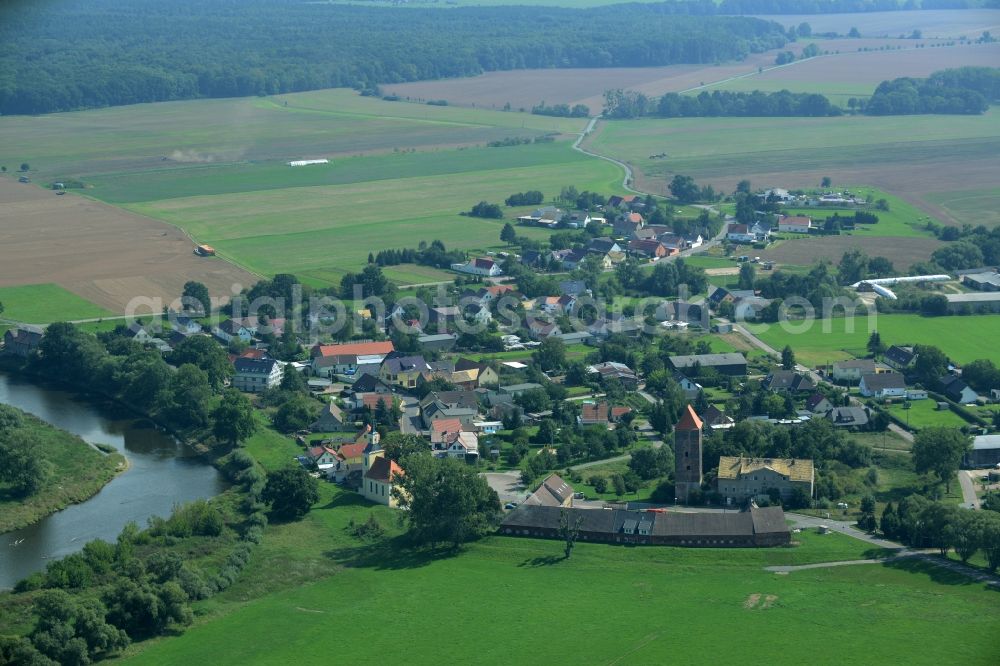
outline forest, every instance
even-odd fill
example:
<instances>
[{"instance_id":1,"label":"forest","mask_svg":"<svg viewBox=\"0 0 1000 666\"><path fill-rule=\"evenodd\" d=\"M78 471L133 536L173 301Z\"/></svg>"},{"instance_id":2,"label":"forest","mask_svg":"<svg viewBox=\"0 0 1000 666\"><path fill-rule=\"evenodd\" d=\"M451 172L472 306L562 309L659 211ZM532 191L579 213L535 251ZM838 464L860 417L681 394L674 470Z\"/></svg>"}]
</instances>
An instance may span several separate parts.
<instances>
[{"instance_id":1,"label":"forest","mask_svg":"<svg viewBox=\"0 0 1000 666\"><path fill-rule=\"evenodd\" d=\"M179 99L264 95L335 87L376 88L377 84L475 75L486 71L562 67L629 67L723 62L784 45L787 37L779 24L754 18L672 15L665 5L634 4L586 9L499 6L440 9L372 7L273 0L57 0L45 3L7 2L0 9L0 114L28 114Z\"/></svg>"},{"instance_id":2,"label":"forest","mask_svg":"<svg viewBox=\"0 0 1000 666\"><path fill-rule=\"evenodd\" d=\"M860 106L865 113L871 115L899 115L932 113L949 114L980 114L986 111L990 103L1000 101L1000 68L971 67L937 71L926 79L902 78L882 82L868 101Z\"/></svg>"}]
</instances>

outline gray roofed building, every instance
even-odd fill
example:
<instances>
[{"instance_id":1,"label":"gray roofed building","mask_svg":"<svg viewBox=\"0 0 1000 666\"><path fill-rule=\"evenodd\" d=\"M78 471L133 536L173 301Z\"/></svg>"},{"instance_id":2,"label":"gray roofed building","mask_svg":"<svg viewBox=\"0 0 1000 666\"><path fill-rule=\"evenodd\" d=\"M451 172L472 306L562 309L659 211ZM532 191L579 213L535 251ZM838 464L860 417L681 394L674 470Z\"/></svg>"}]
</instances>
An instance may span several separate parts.
<instances>
[{"instance_id":1,"label":"gray roofed building","mask_svg":"<svg viewBox=\"0 0 1000 666\"><path fill-rule=\"evenodd\" d=\"M993 292L1000 291L1000 273L993 271L984 271L979 273L966 274L962 276L962 283L972 288L982 291L989 291Z\"/></svg>"},{"instance_id":2,"label":"gray roofed building","mask_svg":"<svg viewBox=\"0 0 1000 666\"><path fill-rule=\"evenodd\" d=\"M717 354L683 355L668 357L671 363L675 369L683 371L691 370L697 367L704 368L711 368L723 375L738 376L747 374L747 362L742 353L723 353ZM684 373L690 376L690 372Z\"/></svg>"},{"instance_id":3,"label":"gray roofed building","mask_svg":"<svg viewBox=\"0 0 1000 666\"><path fill-rule=\"evenodd\" d=\"M963 465L967 467L993 467L1000 464L1000 434L994 434L992 435L981 435L974 438L971 448L965 455L963 459Z\"/></svg>"},{"instance_id":4,"label":"gray roofed building","mask_svg":"<svg viewBox=\"0 0 1000 666\"><path fill-rule=\"evenodd\" d=\"M431 351L448 351L453 347L458 337L455 333L444 333L442 334L422 335L417 338L417 342L426 350Z\"/></svg>"},{"instance_id":5,"label":"gray roofed building","mask_svg":"<svg viewBox=\"0 0 1000 666\"><path fill-rule=\"evenodd\" d=\"M893 345L886 350L884 357L885 361L891 366L899 370L907 369L916 359L916 355L912 347L908 347Z\"/></svg>"},{"instance_id":6,"label":"gray roofed building","mask_svg":"<svg viewBox=\"0 0 1000 666\"><path fill-rule=\"evenodd\" d=\"M835 427L862 427L867 425L869 421L869 415L867 409L861 407L849 406L832 408L825 416L832 422Z\"/></svg>"},{"instance_id":7,"label":"gray roofed building","mask_svg":"<svg viewBox=\"0 0 1000 666\"><path fill-rule=\"evenodd\" d=\"M574 489L560 477L556 474L550 474L531 495L526 498L522 504L553 507L571 507Z\"/></svg>"},{"instance_id":8,"label":"gray roofed building","mask_svg":"<svg viewBox=\"0 0 1000 666\"><path fill-rule=\"evenodd\" d=\"M555 506L523 504L506 516L499 530L501 534L547 538L559 538L562 512L569 512L572 521L579 521L579 538L584 541L700 547L755 547L784 545L790 542L790 533L781 507L759 508L755 506L744 512L653 513L618 509L604 510L569 508Z\"/></svg>"},{"instance_id":9,"label":"gray roofed building","mask_svg":"<svg viewBox=\"0 0 1000 666\"><path fill-rule=\"evenodd\" d=\"M816 384L809 375L792 371L781 370L773 372L766 377L762 385L766 389L779 393L790 392L810 391L815 389Z\"/></svg>"},{"instance_id":10,"label":"gray roofed building","mask_svg":"<svg viewBox=\"0 0 1000 666\"><path fill-rule=\"evenodd\" d=\"M528 391L543 388L542 385L535 383L523 383L521 384L517 384L505 386L501 386L497 389L500 393L515 396Z\"/></svg>"}]
</instances>

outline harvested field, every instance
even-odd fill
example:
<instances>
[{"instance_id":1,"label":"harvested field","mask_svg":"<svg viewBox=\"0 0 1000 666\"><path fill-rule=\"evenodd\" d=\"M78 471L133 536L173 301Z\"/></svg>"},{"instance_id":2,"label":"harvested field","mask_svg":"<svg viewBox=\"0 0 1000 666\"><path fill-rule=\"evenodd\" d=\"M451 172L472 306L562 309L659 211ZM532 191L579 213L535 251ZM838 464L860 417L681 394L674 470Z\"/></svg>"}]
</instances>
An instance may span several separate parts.
<instances>
[{"instance_id":1,"label":"harvested field","mask_svg":"<svg viewBox=\"0 0 1000 666\"><path fill-rule=\"evenodd\" d=\"M864 184L895 194L948 223L958 222L940 207L923 199L926 192L946 192L967 189L988 189L996 186L996 175L1000 170L1000 112L994 109L981 116L939 116L804 118L696 118L601 122L588 139L587 148L626 161L634 168L636 186L647 191L664 191L673 174L683 173L723 191L732 191L738 181L748 177L756 187L815 188L824 176L831 177L835 185ZM665 160L650 156L665 153Z\"/></svg>"},{"instance_id":2,"label":"harvested field","mask_svg":"<svg viewBox=\"0 0 1000 666\"><path fill-rule=\"evenodd\" d=\"M862 237L842 235L804 239L788 240L768 249L759 251L759 256L764 260L770 260L785 265L810 265L820 260L827 260L836 264L845 252L852 248L859 248L871 256L883 256L891 260L896 268L904 269L915 263L927 260L932 252L945 243L932 238L874 237Z\"/></svg>"},{"instance_id":3,"label":"harvested field","mask_svg":"<svg viewBox=\"0 0 1000 666\"><path fill-rule=\"evenodd\" d=\"M942 209L959 223L975 226L982 225L989 227L994 227L1000 225L1000 188L976 190L960 190L948 192L934 192L926 194L925 198Z\"/></svg>"},{"instance_id":4,"label":"harvested field","mask_svg":"<svg viewBox=\"0 0 1000 666\"><path fill-rule=\"evenodd\" d=\"M821 49L840 52L795 62L786 66L767 69L761 73L711 86L708 89L739 91L778 91L784 89L800 92L825 94L835 103L846 108L849 97L866 97L871 95L878 84L885 80L900 77L925 77L941 69L966 66L995 66L1000 60L1000 44L968 45L934 48L913 48L911 40L892 40L888 42L908 46L903 50L858 52L874 40L823 40L815 42Z\"/></svg>"},{"instance_id":5,"label":"harvested field","mask_svg":"<svg viewBox=\"0 0 1000 666\"><path fill-rule=\"evenodd\" d=\"M32 185L19 184L8 178L0 179L0 287L54 283L112 312L123 312L130 299L137 296L160 297L168 303L180 295L186 280L205 282L213 296L228 296L234 282L247 286L256 282L256 277L219 259L196 257L191 242L179 229L73 194L60 196Z\"/></svg>"},{"instance_id":6,"label":"harvested field","mask_svg":"<svg viewBox=\"0 0 1000 666\"><path fill-rule=\"evenodd\" d=\"M798 25L803 22L810 23L813 33L834 32L846 35L852 27L857 27L863 37L897 37L902 34L909 35L914 30L921 30L923 38L956 38L964 35L973 39L986 30L1000 33L1000 9L975 9L971 10L947 10L901 11L859 13L795 15L759 15L758 18L777 22L784 26Z\"/></svg>"}]
</instances>

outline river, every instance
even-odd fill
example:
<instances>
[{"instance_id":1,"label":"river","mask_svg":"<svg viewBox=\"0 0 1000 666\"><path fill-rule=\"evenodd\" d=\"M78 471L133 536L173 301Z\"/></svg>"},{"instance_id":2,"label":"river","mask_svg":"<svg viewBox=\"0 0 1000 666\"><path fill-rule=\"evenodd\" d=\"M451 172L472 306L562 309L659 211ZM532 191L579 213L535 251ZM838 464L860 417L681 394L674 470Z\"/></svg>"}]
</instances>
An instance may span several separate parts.
<instances>
[{"instance_id":1,"label":"river","mask_svg":"<svg viewBox=\"0 0 1000 666\"><path fill-rule=\"evenodd\" d=\"M215 468L198 458L192 450L166 434L124 412L84 400L74 393L49 388L20 377L0 371L0 402L15 406L90 442L111 445L128 458L130 469L119 475L88 501L71 506L23 529L0 534L0 589L12 587L17 581L46 566L47 562L80 550L86 542L95 539L113 541L126 523L134 521L144 528L148 518L154 515L168 516L175 504L216 495L225 489L225 483Z\"/></svg>"}]
</instances>

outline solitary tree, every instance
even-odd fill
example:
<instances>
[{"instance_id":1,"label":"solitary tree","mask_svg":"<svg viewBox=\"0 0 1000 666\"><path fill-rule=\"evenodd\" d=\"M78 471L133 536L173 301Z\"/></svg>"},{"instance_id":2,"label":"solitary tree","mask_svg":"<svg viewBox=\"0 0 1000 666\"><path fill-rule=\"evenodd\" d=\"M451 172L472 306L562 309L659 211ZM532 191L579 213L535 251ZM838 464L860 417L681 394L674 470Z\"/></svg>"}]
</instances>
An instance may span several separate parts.
<instances>
[{"instance_id":1,"label":"solitary tree","mask_svg":"<svg viewBox=\"0 0 1000 666\"><path fill-rule=\"evenodd\" d=\"M790 346L786 345L782 351L781 356L782 367L786 370L793 370L796 364L794 352Z\"/></svg>"},{"instance_id":2,"label":"solitary tree","mask_svg":"<svg viewBox=\"0 0 1000 666\"><path fill-rule=\"evenodd\" d=\"M874 357L878 357L885 352L885 346L881 339L879 332L875 329L871 334L867 343L867 349Z\"/></svg>"},{"instance_id":3,"label":"solitary tree","mask_svg":"<svg viewBox=\"0 0 1000 666\"><path fill-rule=\"evenodd\" d=\"M752 263L745 263L741 265L739 272L739 288L743 290L752 290L754 287L756 276L756 272Z\"/></svg>"},{"instance_id":4,"label":"solitary tree","mask_svg":"<svg viewBox=\"0 0 1000 666\"><path fill-rule=\"evenodd\" d=\"M500 235L500 240L506 244L511 245L515 243L517 239L516 229L509 223L505 223Z\"/></svg>"},{"instance_id":5,"label":"solitary tree","mask_svg":"<svg viewBox=\"0 0 1000 666\"><path fill-rule=\"evenodd\" d=\"M219 406L212 412L213 432L218 439L234 446L252 435L256 429L252 406L248 398L238 390L229 389L223 395Z\"/></svg>"},{"instance_id":6,"label":"solitary tree","mask_svg":"<svg viewBox=\"0 0 1000 666\"><path fill-rule=\"evenodd\" d=\"M206 315L210 313L210 309L211 303L209 291L205 285L196 281L189 281L184 284L183 291L183 297L190 302L192 300L201 305L201 309Z\"/></svg>"},{"instance_id":7,"label":"solitary tree","mask_svg":"<svg viewBox=\"0 0 1000 666\"><path fill-rule=\"evenodd\" d=\"M318 481L314 478L303 468L296 466L281 469L267 473L267 481L262 494L262 500L271 505L271 513L276 517L287 520L298 519L305 515L319 498Z\"/></svg>"},{"instance_id":8,"label":"solitary tree","mask_svg":"<svg viewBox=\"0 0 1000 666\"><path fill-rule=\"evenodd\" d=\"M22 163L20 166L20 171L25 172L29 171L31 166L27 163Z\"/></svg>"},{"instance_id":9,"label":"solitary tree","mask_svg":"<svg viewBox=\"0 0 1000 666\"><path fill-rule=\"evenodd\" d=\"M822 178L821 183L821 187L826 188L831 187L832 183L832 179L828 176L826 176Z\"/></svg>"},{"instance_id":10,"label":"solitary tree","mask_svg":"<svg viewBox=\"0 0 1000 666\"><path fill-rule=\"evenodd\" d=\"M570 515L570 511L564 508L560 512L560 525L559 530L560 536L564 541L564 559L569 559L579 535L579 531L583 521L583 515L578 515L574 517Z\"/></svg>"},{"instance_id":11,"label":"solitary tree","mask_svg":"<svg viewBox=\"0 0 1000 666\"><path fill-rule=\"evenodd\" d=\"M934 473L946 486L946 492L950 492L950 481L958 471L962 458L970 446L970 439L958 429L943 427L930 427L924 429L915 437L912 447L912 457L915 469L919 474Z\"/></svg>"}]
</instances>

